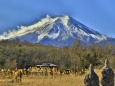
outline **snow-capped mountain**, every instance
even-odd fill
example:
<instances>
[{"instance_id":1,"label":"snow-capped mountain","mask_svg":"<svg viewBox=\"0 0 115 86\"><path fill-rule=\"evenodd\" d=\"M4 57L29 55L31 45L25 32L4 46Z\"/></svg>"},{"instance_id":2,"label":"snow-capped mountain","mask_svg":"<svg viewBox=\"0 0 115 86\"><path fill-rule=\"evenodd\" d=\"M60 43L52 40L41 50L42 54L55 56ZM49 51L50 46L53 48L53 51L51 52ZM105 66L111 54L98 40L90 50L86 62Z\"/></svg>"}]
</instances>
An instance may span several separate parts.
<instances>
[{"instance_id":1,"label":"snow-capped mountain","mask_svg":"<svg viewBox=\"0 0 115 86\"><path fill-rule=\"evenodd\" d=\"M46 45L51 45L61 47L65 46L69 46L73 44L76 39L80 39L82 43L87 43L85 44L92 42L105 42L109 40L107 39L111 40L109 41L115 43L115 39L108 37L105 35L98 33L100 32L95 31L92 29L91 29L77 21L70 17L66 15L67 16L61 16L51 17L47 15L46 17L41 19L41 20L34 24L29 26L21 26L17 28L19 29L15 30L15 29L11 31L7 32L5 32L1 35L0 36L0 40L9 40L17 38L21 41L26 41L24 40L35 43L40 43Z\"/></svg>"}]
</instances>

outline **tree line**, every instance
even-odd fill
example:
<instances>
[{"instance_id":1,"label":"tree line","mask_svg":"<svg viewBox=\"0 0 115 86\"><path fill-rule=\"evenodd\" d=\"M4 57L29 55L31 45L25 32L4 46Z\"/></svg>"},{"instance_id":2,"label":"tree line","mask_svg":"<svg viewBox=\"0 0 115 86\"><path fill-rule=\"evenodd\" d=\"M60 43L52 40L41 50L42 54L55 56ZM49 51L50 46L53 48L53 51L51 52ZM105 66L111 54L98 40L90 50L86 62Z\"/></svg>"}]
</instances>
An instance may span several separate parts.
<instances>
[{"instance_id":1,"label":"tree line","mask_svg":"<svg viewBox=\"0 0 115 86\"><path fill-rule=\"evenodd\" d=\"M77 71L80 71L88 68L89 64L92 64L99 68L101 68L104 63L104 61L107 57L110 61L110 63L113 68L115 68L115 46L113 45L107 44L103 45L99 44L92 44L85 46L80 43L80 40L76 40L73 46L67 47L67 46L62 48L50 46L46 46L41 44L35 43L36 44L31 43L24 41L26 42L21 42L18 40L12 41L4 40L0 42L0 68L6 68L13 69L17 67L18 68L26 68L34 66L40 64L45 63L43 62L53 63L59 66L57 67L62 70L65 69L69 69Z\"/></svg>"}]
</instances>

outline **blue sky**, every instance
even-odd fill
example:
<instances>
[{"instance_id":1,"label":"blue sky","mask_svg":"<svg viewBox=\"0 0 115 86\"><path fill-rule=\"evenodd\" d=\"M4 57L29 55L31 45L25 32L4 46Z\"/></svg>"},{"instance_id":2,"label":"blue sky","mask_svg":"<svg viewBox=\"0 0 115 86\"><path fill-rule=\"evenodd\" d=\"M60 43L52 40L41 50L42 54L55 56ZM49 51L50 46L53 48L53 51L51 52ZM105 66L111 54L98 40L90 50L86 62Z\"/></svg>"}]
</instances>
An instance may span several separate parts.
<instances>
[{"instance_id":1,"label":"blue sky","mask_svg":"<svg viewBox=\"0 0 115 86\"><path fill-rule=\"evenodd\" d=\"M27 25L32 24L37 21L40 17L48 14L51 15L62 15L66 14L81 22L82 23L91 28L102 33L115 38L115 9L115 0L0 0L0 34L1 34L5 31L16 28L18 26L23 25Z\"/></svg>"}]
</instances>

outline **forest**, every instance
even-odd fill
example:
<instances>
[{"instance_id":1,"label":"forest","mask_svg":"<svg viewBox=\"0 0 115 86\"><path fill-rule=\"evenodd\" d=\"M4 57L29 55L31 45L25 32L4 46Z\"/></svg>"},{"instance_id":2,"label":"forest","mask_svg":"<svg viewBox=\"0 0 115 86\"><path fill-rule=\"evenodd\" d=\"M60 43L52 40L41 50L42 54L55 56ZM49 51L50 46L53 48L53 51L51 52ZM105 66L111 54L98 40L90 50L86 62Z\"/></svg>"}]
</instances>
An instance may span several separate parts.
<instances>
[{"instance_id":1,"label":"forest","mask_svg":"<svg viewBox=\"0 0 115 86\"><path fill-rule=\"evenodd\" d=\"M90 63L91 64L95 65L95 67L100 68L102 68L105 59L108 58L113 69L114 67L115 69L115 47L114 45L106 44L103 45L99 44L95 44L93 43L89 45L85 46L80 43L80 40L76 40L73 46L67 47L67 46L62 48L50 46L46 46L41 44L35 43L31 43L24 41L26 42L21 42L18 40L11 41L5 40L4 40L0 42L0 69L3 68L9 69L22 68L26 68L31 67L36 65L41 64L45 62L56 64L60 70L67 69L75 70L76 71L80 71L83 69L87 69Z\"/></svg>"}]
</instances>

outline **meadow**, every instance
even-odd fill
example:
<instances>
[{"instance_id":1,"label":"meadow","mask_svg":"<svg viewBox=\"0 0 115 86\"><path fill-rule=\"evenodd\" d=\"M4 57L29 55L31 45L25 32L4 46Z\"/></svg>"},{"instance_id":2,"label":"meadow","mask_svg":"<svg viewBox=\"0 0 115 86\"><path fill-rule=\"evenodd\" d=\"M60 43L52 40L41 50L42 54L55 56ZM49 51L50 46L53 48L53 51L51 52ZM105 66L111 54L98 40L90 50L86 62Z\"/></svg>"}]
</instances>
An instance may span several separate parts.
<instances>
[{"instance_id":1,"label":"meadow","mask_svg":"<svg viewBox=\"0 0 115 86\"><path fill-rule=\"evenodd\" d=\"M78 74L74 75L76 74L64 75L66 74L62 75L56 75L52 77L53 76L46 76L48 77L44 76L34 76L36 75L23 76L22 81L21 83L13 82L12 83L12 79L7 77L4 78L0 77L0 86L84 86L84 83L83 83L85 75L89 72L87 71L85 74L81 75ZM100 71L101 70L96 70L94 71L98 74L99 78L101 78Z\"/></svg>"}]
</instances>

